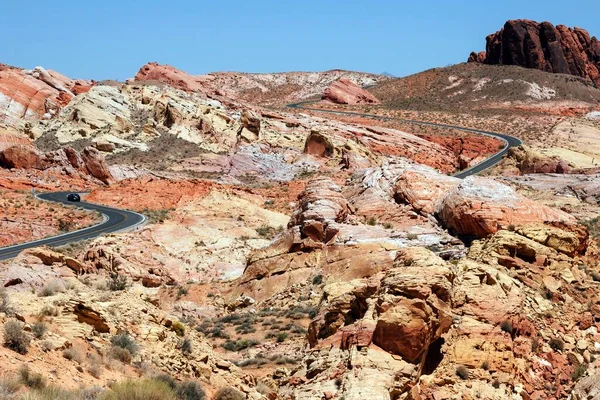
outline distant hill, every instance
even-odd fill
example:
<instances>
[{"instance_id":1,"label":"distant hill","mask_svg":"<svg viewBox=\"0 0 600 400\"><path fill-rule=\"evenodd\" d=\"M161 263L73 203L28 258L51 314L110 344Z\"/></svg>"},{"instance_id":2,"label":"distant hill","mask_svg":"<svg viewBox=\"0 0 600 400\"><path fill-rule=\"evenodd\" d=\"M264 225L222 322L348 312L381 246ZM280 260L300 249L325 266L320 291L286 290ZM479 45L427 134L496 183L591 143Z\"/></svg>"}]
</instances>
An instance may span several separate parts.
<instances>
[{"instance_id":1,"label":"distant hill","mask_svg":"<svg viewBox=\"0 0 600 400\"><path fill-rule=\"evenodd\" d=\"M600 91L589 80L571 75L547 73L537 70L511 66L488 65L473 63L464 63L448 67L432 69L406 77L384 81L369 90L388 107L410 109L434 109L438 110L502 108L515 105L533 105L541 103L567 102L575 107L597 106L600 102Z\"/></svg>"}]
</instances>

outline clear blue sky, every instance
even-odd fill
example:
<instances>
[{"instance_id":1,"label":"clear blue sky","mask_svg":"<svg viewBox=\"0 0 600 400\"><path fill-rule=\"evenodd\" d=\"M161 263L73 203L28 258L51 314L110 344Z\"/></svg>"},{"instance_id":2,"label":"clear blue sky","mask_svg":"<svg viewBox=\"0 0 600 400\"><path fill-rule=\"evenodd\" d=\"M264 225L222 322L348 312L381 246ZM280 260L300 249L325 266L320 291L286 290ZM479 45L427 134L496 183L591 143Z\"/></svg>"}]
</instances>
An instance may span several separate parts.
<instances>
[{"instance_id":1,"label":"clear blue sky","mask_svg":"<svg viewBox=\"0 0 600 400\"><path fill-rule=\"evenodd\" d=\"M507 19L525 18L585 28L593 35L600 36L600 21L597 1L511 0L492 2L485 0L383 1L327 0L279 1L241 0L145 0L4 0L0 12L0 31L2 39L0 62L25 68L41 65L75 78L114 79L123 80L134 75L141 66L149 61L167 63L194 74L218 71L269 72L307 70L347 69L372 72L388 72L401 76L430 68L465 61L471 50L485 50L485 35L499 30Z\"/></svg>"}]
</instances>

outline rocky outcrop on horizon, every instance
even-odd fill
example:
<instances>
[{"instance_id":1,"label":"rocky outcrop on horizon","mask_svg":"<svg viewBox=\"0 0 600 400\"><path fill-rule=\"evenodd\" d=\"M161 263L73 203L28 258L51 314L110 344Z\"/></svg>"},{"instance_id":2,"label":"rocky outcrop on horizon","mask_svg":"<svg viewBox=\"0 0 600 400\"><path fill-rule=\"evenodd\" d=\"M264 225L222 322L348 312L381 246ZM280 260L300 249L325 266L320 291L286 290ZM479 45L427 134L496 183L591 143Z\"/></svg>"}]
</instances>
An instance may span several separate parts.
<instances>
[{"instance_id":1,"label":"rocky outcrop on horizon","mask_svg":"<svg viewBox=\"0 0 600 400\"><path fill-rule=\"evenodd\" d=\"M42 67L36 67L32 70L27 70L6 66L0 69L0 122L10 125L23 121L29 121L42 118L49 119L56 115L61 108L69 103L75 95L86 92L93 85L93 81L73 80L54 71L46 70Z\"/></svg>"},{"instance_id":2,"label":"rocky outcrop on horizon","mask_svg":"<svg viewBox=\"0 0 600 400\"><path fill-rule=\"evenodd\" d=\"M480 53L472 52L467 61L495 65L516 65L521 67L538 69L547 72L568 74L578 76L593 82L596 86L600 86L600 41L585 30L577 27L571 28L561 25L555 26L549 22L537 22L529 20L511 20L506 22L502 29L486 37L486 53Z\"/></svg>"}]
</instances>

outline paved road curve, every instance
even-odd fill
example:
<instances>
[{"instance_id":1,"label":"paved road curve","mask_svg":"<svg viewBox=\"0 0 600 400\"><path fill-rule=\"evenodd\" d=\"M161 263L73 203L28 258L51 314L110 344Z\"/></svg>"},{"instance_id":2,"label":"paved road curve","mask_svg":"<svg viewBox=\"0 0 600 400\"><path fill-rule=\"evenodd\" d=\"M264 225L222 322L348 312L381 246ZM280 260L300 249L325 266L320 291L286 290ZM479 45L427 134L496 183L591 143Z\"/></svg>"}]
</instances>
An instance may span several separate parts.
<instances>
[{"instance_id":1,"label":"paved road curve","mask_svg":"<svg viewBox=\"0 0 600 400\"><path fill-rule=\"evenodd\" d=\"M4 260L12 258L19 254L24 249L45 245L50 246L59 246L78 241L97 237L104 233L116 232L132 228L141 224L146 220L143 215L130 211L112 208L82 201L80 202L71 202L67 201L67 195L71 192L54 192L50 193L38 194L36 197L42 200L56 202L80 207L85 209L102 213L104 217L104 222L87 228L64 234L35 241L12 246L8 247L0 248L0 260Z\"/></svg>"},{"instance_id":2,"label":"paved road curve","mask_svg":"<svg viewBox=\"0 0 600 400\"><path fill-rule=\"evenodd\" d=\"M43 245L52 246L59 246L86 239L94 238L102 234L120 231L142 224L145 220L144 216L134 212L107 207L86 202L73 203L68 202L66 198L69 192L56 192L37 195L39 199L71 205L76 205L88 210L98 211L104 215L105 221L97 225L69 233L35 241L8 247L0 248L0 261L12 258L19 254L22 250ZM288 107L335 114L367 117L384 120L394 120L407 123L456 129L467 132L491 136L502 140L505 144L502 150L476 165L465 170L458 172L454 176L462 178L481 172L497 164L507 152L510 147L518 146L522 143L519 139L505 134L452 125L380 116L371 114L345 111L337 111L306 107L315 101L305 101L286 105Z\"/></svg>"},{"instance_id":3,"label":"paved road curve","mask_svg":"<svg viewBox=\"0 0 600 400\"><path fill-rule=\"evenodd\" d=\"M456 129L467 132L490 136L500 139L505 143L504 147L497 153L476 165L454 174L455 177L462 178L479 173L497 164L508 151L510 147L518 146L522 144L521 140L512 136L500 133L452 125L429 122L390 117L385 117L371 114L347 111L341 111L325 110L306 106L316 101L306 101L297 103L289 104L286 106L290 108L295 108L328 113L365 117L383 120L393 120L407 123Z\"/></svg>"}]
</instances>

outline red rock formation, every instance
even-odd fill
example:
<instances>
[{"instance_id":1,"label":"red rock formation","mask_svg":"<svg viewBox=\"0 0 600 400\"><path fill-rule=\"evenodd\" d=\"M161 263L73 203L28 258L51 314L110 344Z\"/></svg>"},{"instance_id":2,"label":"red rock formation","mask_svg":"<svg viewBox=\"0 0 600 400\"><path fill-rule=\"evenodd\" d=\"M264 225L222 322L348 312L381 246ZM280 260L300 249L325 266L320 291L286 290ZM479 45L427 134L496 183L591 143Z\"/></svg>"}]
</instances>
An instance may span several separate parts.
<instances>
[{"instance_id":1,"label":"red rock formation","mask_svg":"<svg viewBox=\"0 0 600 400\"><path fill-rule=\"evenodd\" d=\"M330 85L324 92L322 98L339 104L380 104L379 100L370 93L348 79L341 78Z\"/></svg>"},{"instance_id":2,"label":"red rock formation","mask_svg":"<svg viewBox=\"0 0 600 400\"><path fill-rule=\"evenodd\" d=\"M586 78L600 86L600 41L595 37L591 37L587 31L579 28L569 28L563 25L554 26L548 22L540 23L528 20L510 20L505 23L503 29L486 37L486 51L484 60L482 53L477 54L471 53L468 61L488 64L515 65L529 68L533 68L548 72L569 74Z\"/></svg>"},{"instance_id":3,"label":"red rock formation","mask_svg":"<svg viewBox=\"0 0 600 400\"><path fill-rule=\"evenodd\" d=\"M192 91L205 93L206 89L200 81L193 76L185 72L168 65L162 65L155 62L150 62L142 67L138 72L134 78L135 81L157 81L185 91Z\"/></svg>"},{"instance_id":4,"label":"red rock formation","mask_svg":"<svg viewBox=\"0 0 600 400\"><path fill-rule=\"evenodd\" d=\"M8 168L29 169L31 168L36 169L43 169L47 166L43 159L43 155L35 148L31 146L22 144L18 144L10 147L0 152L0 166L4 166Z\"/></svg>"},{"instance_id":5,"label":"red rock formation","mask_svg":"<svg viewBox=\"0 0 600 400\"><path fill-rule=\"evenodd\" d=\"M486 56L486 52L482 51L478 53L472 51L468 59L468 62L484 63Z\"/></svg>"},{"instance_id":6,"label":"red rock formation","mask_svg":"<svg viewBox=\"0 0 600 400\"><path fill-rule=\"evenodd\" d=\"M48 71L41 67L37 67L32 70L24 70L4 65L0 70L0 119L10 124L23 119L27 120L38 119L47 113L54 115L59 109L67 104L74 95L86 92L94 83L80 80L74 81L54 71Z\"/></svg>"},{"instance_id":7,"label":"red rock formation","mask_svg":"<svg viewBox=\"0 0 600 400\"><path fill-rule=\"evenodd\" d=\"M526 223L559 221L561 222L574 223L575 219L567 213L537 203L518 194L511 188L493 180L479 177L472 176L463 180L458 186L454 187L442 201L438 209L439 217L447 227L459 235L480 238L484 237L499 230Z\"/></svg>"},{"instance_id":8,"label":"red rock formation","mask_svg":"<svg viewBox=\"0 0 600 400\"><path fill-rule=\"evenodd\" d=\"M79 154L73 149L68 147L52 152L43 153L31 145L18 144L0 151L0 167L23 169L31 169L44 170L48 168L55 167L69 168L84 174L88 174L107 184L114 180L110 172L102 154L96 149L92 147L87 147Z\"/></svg>"}]
</instances>

